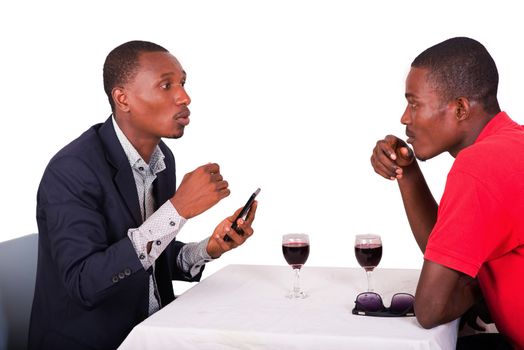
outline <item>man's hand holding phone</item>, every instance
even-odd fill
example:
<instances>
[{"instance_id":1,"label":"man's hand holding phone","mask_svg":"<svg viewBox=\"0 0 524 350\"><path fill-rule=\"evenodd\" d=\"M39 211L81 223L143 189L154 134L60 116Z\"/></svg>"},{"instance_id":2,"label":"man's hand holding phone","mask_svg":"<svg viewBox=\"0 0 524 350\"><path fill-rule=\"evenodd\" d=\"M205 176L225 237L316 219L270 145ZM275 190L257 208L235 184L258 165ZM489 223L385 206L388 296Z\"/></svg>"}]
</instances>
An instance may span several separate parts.
<instances>
[{"instance_id":1,"label":"man's hand holding phone","mask_svg":"<svg viewBox=\"0 0 524 350\"><path fill-rule=\"evenodd\" d=\"M251 226L255 218L258 203L255 199L261 189L257 189L248 200L244 207L237 209L233 215L223 220L215 229L213 234L209 240L207 248L208 254L213 258L218 258L225 252L237 247L245 242L254 232L252 226Z\"/></svg>"},{"instance_id":2,"label":"man's hand holding phone","mask_svg":"<svg viewBox=\"0 0 524 350\"><path fill-rule=\"evenodd\" d=\"M234 220L231 226L232 229L236 231L239 235L243 235L244 233L241 227L238 226L238 222L240 218L244 221L245 221L250 210L255 201L256 196L260 193L260 188L256 188L258 189L251 195L246 203ZM224 241L229 242L231 241L231 239L227 233L224 237Z\"/></svg>"}]
</instances>

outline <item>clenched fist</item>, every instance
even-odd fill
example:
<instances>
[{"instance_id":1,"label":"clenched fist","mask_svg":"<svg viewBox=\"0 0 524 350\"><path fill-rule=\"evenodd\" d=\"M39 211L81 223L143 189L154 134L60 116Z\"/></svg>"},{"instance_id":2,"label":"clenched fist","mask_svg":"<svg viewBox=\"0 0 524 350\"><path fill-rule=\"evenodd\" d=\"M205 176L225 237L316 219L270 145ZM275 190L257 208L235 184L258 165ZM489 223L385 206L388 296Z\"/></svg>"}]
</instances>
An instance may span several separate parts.
<instances>
[{"instance_id":1,"label":"clenched fist","mask_svg":"<svg viewBox=\"0 0 524 350\"><path fill-rule=\"evenodd\" d=\"M179 214L187 220L202 213L210 208L229 195L228 182L224 180L220 172L219 164L210 163L199 167L193 171L185 175L174 196L170 199L173 205Z\"/></svg>"},{"instance_id":2,"label":"clenched fist","mask_svg":"<svg viewBox=\"0 0 524 350\"><path fill-rule=\"evenodd\" d=\"M375 148L373 150L371 158L371 163L376 173L388 179L394 180L402 178L403 172L403 167L406 167L413 163L414 157L413 152L404 141L397 137L392 135L388 135L382 140L377 141Z\"/></svg>"}]
</instances>

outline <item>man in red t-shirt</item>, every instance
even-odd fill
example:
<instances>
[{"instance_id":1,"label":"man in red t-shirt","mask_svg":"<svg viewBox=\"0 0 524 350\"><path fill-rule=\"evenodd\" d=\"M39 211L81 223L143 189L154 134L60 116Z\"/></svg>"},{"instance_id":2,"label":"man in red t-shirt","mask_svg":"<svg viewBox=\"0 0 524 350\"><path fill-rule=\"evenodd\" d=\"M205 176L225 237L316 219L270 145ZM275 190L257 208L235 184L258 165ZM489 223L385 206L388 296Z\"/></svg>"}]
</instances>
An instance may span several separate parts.
<instances>
[{"instance_id":1,"label":"man in red t-shirt","mask_svg":"<svg viewBox=\"0 0 524 350\"><path fill-rule=\"evenodd\" d=\"M495 63L483 45L472 39L461 37L447 40L425 50L413 62L406 80L406 97L408 104L400 121L406 126L407 142L391 135L377 142L371 158L372 166L378 174L388 179L397 180L409 222L416 240L425 257L415 298L415 310L419 323L427 329L458 318L483 299L500 334L481 335L459 339L458 348L524 348L524 214L524 129L501 111L497 100L498 74ZM449 173L443 196L438 206L431 193L415 158L423 162L447 151L456 159Z\"/></svg>"}]
</instances>

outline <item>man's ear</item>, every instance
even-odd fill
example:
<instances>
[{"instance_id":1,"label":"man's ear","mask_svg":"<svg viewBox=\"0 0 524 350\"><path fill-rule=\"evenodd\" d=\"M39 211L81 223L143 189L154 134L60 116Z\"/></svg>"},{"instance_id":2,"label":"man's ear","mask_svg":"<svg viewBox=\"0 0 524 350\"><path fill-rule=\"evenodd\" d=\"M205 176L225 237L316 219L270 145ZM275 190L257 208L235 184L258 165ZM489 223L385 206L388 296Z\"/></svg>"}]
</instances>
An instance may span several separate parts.
<instances>
[{"instance_id":1,"label":"man's ear","mask_svg":"<svg viewBox=\"0 0 524 350\"><path fill-rule=\"evenodd\" d=\"M120 87L116 87L112 89L112 96L115 106L115 108L119 109L124 112L129 112L129 108L127 98L127 96L124 88Z\"/></svg>"},{"instance_id":2,"label":"man's ear","mask_svg":"<svg viewBox=\"0 0 524 350\"><path fill-rule=\"evenodd\" d=\"M470 104L469 100L465 97L459 97L455 99L455 110L456 118L458 121L462 121L468 119L470 115Z\"/></svg>"}]
</instances>

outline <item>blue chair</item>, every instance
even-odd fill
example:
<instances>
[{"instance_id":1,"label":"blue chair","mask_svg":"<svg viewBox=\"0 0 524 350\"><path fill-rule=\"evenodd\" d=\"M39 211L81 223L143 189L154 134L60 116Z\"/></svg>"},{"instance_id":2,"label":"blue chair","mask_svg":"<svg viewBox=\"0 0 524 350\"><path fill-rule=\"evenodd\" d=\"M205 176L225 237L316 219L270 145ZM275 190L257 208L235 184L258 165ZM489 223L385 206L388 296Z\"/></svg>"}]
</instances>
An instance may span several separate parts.
<instances>
[{"instance_id":1,"label":"blue chair","mask_svg":"<svg viewBox=\"0 0 524 350\"><path fill-rule=\"evenodd\" d=\"M10 350L27 349L29 322L34 293L36 273L38 244L38 234L30 234L19 238L3 242L0 242L0 350L8 349Z\"/></svg>"}]
</instances>

